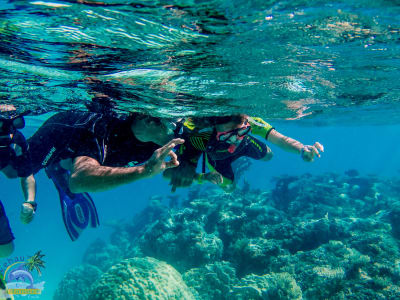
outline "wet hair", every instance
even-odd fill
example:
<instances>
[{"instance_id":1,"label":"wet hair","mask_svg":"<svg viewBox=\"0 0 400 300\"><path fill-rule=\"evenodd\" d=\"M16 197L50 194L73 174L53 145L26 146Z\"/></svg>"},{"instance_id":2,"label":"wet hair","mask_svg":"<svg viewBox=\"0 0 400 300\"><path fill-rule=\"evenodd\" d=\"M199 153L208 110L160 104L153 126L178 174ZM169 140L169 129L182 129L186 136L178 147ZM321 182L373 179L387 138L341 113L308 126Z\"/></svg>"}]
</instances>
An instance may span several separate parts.
<instances>
[{"instance_id":1,"label":"wet hair","mask_svg":"<svg viewBox=\"0 0 400 300\"><path fill-rule=\"evenodd\" d=\"M217 125L224 124L232 122L236 124L241 124L245 121L246 117L246 115L242 114L236 114L234 115L226 116L222 116L212 117L212 121L214 125Z\"/></svg>"},{"instance_id":2,"label":"wet hair","mask_svg":"<svg viewBox=\"0 0 400 300\"><path fill-rule=\"evenodd\" d=\"M115 112L112 110L116 107L116 103L112 99L105 95L97 95L92 98L92 101L89 101L85 103L85 105L90 112L105 114L115 115Z\"/></svg>"},{"instance_id":3,"label":"wet hair","mask_svg":"<svg viewBox=\"0 0 400 300\"><path fill-rule=\"evenodd\" d=\"M163 125L162 119L157 117L154 117L150 115L144 113L136 112L131 112L128 117L128 120L134 123L137 121L140 121L145 120L150 123L154 123L155 125L159 125L159 126Z\"/></svg>"},{"instance_id":4,"label":"wet hair","mask_svg":"<svg viewBox=\"0 0 400 300\"><path fill-rule=\"evenodd\" d=\"M245 121L246 117L246 115L242 114L236 114L234 115L223 116L203 117L196 117L190 118L193 123L194 123L196 127L202 128L207 127L212 127L216 125L219 125L228 123L232 122L236 124L241 124Z\"/></svg>"}]
</instances>

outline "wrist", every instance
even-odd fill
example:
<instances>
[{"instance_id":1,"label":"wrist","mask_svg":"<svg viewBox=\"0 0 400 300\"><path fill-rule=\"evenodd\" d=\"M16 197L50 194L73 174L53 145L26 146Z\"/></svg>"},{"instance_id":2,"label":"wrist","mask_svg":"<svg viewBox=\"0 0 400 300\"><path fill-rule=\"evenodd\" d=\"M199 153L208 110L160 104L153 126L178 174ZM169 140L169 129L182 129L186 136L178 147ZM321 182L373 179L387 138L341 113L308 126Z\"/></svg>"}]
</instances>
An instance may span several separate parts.
<instances>
[{"instance_id":1,"label":"wrist","mask_svg":"<svg viewBox=\"0 0 400 300\"><path fill-rule=\"evenodd\" d=\"M24 202L23 203L23 204L27 204L31 206L35 212L37 209L37 203L33 200L28 200Z\"/></svg>"},{"instance_id":2,"label":"wrist","mask_svg":"<svg viewBox=\"0 0 400 300\"><path fill-rule=\"evenodd\" d=\"M304 158L304 154L306 151L307 150L309 149L307 148L311 146L306 145L302 145L302 147L300 149L300 155L303 159Z\"/></svg>"},{"instance_id":3,"label":"wrist","mask_svg":"<svg viewBox=\"0 0 400 300\"><path fill-rule=\"evenodd\" d=\"M136 167L139 168L139 172L138 173L143 177L149 177L153 176L154 170L152 165L148 163L145 164L141 166Z\"/></svg>"}]
</instances>

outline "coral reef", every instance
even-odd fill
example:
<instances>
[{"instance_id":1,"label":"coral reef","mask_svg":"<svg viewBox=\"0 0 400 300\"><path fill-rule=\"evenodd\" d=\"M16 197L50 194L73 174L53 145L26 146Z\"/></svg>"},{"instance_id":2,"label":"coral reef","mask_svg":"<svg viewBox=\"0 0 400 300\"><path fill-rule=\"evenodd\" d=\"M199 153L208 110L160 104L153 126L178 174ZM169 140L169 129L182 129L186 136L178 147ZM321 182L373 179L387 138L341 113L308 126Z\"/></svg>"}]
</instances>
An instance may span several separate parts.
<instances>
[{"instance_id":1,"label":"coral reef","mask_svg":"<svg viewBox=\"0 0 400 300\"><path fill-rule=\"evenodd\" d=\"M143 235L139 242L140 247L145 255L152 256L169 263L173 263L176 268L181 271L185 271L190 268L203 265L221 259L223 250L223 245L221 239L216 235L212 233L207 233L204 228L204 224L196 218L197 210L191 209L185 209L180 212L169 216L165 220L165 222L157 222ZM178 261L175 259L180 256L182 259Z\"/></svg>"},{"instance_id":2,"label":"coral reef","mask_svg":"<svg viewBox=\"0 0 400 300\"><path fill-rule=\"evenodd\" d=\"M275 179L275 188L268 191L252 190L248 182L244 182L244 186L229 194L215 188L197 186L191 190L187 198L166 207L159 198L154 198L147 209L133 219L131 223L119 226L111 236L109 244L98 242L87 251L84 261L98 267L104 272L111 264L115 264L97 283L91 294L96 296L96 291L105 291L106 282L120 282L121 287L130 283L121 283L121 278L112 279L115 274L131 278L129 261L116 262L122 258L143 257L149 256L167 263L183 274L184 280L196 299L370 299L400 299L400 253L399 249L400 225L400 180L393 178L385 179L374 176L360 176L356 170L350 170L343 175L330 173L320 175L282 176ZM126 271L116 272L121 267Z\"/></svg>"},{"instance_id":3,"label":"coral reef","mask_svg":"<svg viewBox=\"0 0 400 300\"><path fill-rule=\"evenodd\" d=\"M230 297L239 300L245 300L249 299L256 300L302 300L302 291L292 276L288 273L266 274L268 275L259 276L252 274L241 279L239 284L233 287Z\"/></svg>"},{"instance_id":4,"label":"coral reef","mask_svg":"<svg viewBox=\"0 0 400 300\"><path fill-rule=\"evenodd\" d=\"M235 271L229 262L222 261L206 265L200 268L194 268L190 270L183 275L183 278L187 285L197 291L200 299L208 300L206 299L221 300L226 299L226 297L230 292L230 291L238 282Z\"/></svg>"},{"instance_id":5,"label":"coral reef","mask_svg":"<svg viewBox=\"0 0 400 300\"><path fill-rule=\"evenodd\" d=\"M112 244L106 243L100 239L98 239L90 245L86 251L83 258L83 263L91 265L98 267L101 271L105 272L112 266L121 260L123 257L122 251L116 246Z\"/></svg>"},{"instance_id":6,"label":"coral reef","mask_svg":"<svg viewBox=\"0 0 400 300\"><path fill-rule=\"evenodd\" d=\"M92 283L96 281L102 274L101 270L94 266L88 265L82 265L73 268L66 273L63 278L59 284L57 289L53 297L54 300L64 300L69 299L80 300L84 300L88 299L89 294L91 290Z\"/></svg>"},{"instance_id":7,"label":"coral reef","mask_svg":"<svg viewBox=\"0 0 400 300\"><path fill-rule=\"evenodd\" d=\"M182 279L181 275L172 267L164 262L151 258L148 257L144 258L135 258L124 260L112 267L108 272L104 273L94 286L88 300L132 300L161 299L179 300L183 299L188 300L195 299L192 293Z\"/></svg>"}]
</instances>

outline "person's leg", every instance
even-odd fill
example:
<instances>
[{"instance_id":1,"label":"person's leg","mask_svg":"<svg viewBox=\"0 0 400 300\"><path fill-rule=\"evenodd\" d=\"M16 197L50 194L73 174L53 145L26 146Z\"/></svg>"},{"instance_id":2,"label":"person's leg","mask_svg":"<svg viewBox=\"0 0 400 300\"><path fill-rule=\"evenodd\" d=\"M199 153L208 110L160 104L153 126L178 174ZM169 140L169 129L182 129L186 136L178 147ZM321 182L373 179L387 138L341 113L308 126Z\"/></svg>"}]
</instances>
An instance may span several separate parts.
<instances>
[{"instance_id":1,"label":"person's leg","mask_svg":"<svg viewBox=\"0 0 400 300\"><path fill-rule=\"evenodd\" d=\"M4 207L1 201L0 202L0 257L6 257L12 254L12 253L14 249L14 242L13 244L14 237L11 230L8 219L5 212Z\"/></svg>"}]
</instances>

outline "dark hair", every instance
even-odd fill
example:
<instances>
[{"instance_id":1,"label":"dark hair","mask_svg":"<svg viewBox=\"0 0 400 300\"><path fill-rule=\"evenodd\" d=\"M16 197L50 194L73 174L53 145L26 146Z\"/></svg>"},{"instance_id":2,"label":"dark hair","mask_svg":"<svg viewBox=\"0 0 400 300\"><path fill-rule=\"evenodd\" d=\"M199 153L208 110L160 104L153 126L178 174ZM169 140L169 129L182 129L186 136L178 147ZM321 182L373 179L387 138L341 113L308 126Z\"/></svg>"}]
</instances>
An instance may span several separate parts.
<instances>
[{"instance_id":1,"label":"dark hair","mask_svg":"<svg viewBox=\"0 0 400 300\"><path fill-rule=\"evenodd\" d=\"M234 115L223 116L203 117L195 117L191 118L191 121L196 125L194 126L202 128L207 127L211 127L217 125L233 122L238 124L242 124L245 120L246 119L246 115L242 114L236 114Z\"/></svg>"},{"instance_id":2,"label":"dark hair","mask_svg":"<svg viewBox=\"0 0 400 300\"><path fill-rule=\"evenodd\" d=\"M242 114L237 114L233 115L227 116L222 116L212 117L212 121L214 125L218 125L232 122L234 123L241 124L245 121L246 117L246 115Z\"/></svg>"},{"instance_id":3,"label":"dark hair","mask_svg":"<svg viewBox=\"0 0 400 300\"><path fill-rule=\"evenodd\" d=\"M116 102L107 96L106 95L98 94L93 97L91 101L86 102L85 105L90 112L92 112L104 114L110 114L112 115L116 113L112 110L116 107Z\"/></svg>"}]
</instances>

